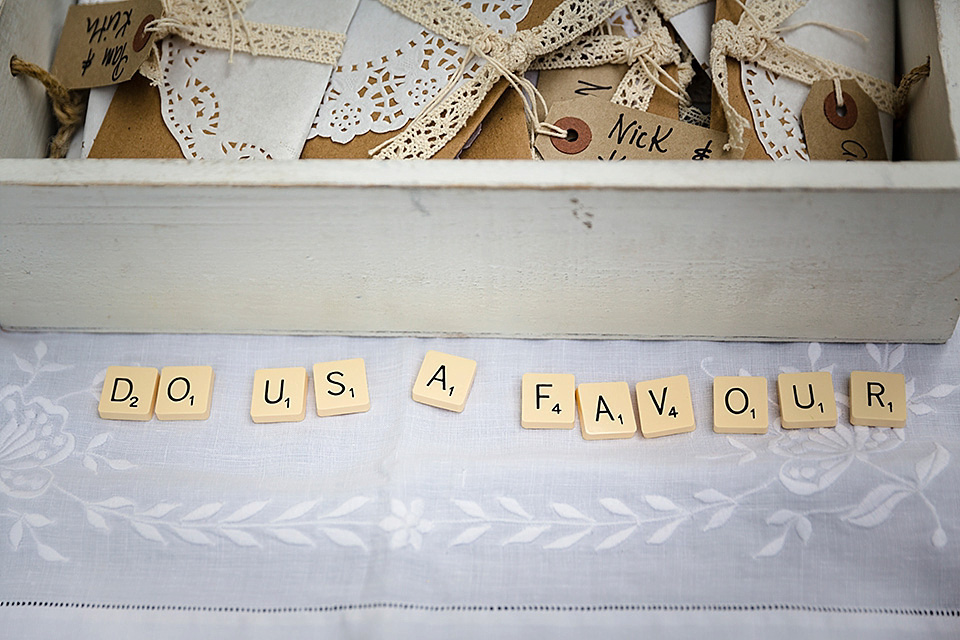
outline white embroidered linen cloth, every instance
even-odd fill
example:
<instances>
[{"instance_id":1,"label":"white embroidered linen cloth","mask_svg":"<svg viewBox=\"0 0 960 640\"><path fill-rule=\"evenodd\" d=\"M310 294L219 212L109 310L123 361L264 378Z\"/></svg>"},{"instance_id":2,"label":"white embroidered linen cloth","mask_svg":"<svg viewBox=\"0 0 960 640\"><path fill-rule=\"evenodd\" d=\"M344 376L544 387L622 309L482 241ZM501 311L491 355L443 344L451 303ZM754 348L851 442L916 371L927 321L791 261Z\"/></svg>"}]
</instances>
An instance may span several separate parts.
<instances>
[{"instance_id":1,"label":"white embroidered linen cloth","mask_svg":"<svg viewBox=\"0 0 960 640\"><path fill-rule=\"evenodd\" d=\"M945 345L783 344L683 342L0 333L0 624L8 636L101 637L108 631L202 637L334 636L457 637L532 636L581 637L591 629L631 638L644 629L678 637L754 633L789 638L857 630L877 637L952 636L960 625L960 336ZM520 428L520 378L526 372L573 372L579 382L624 380L629 383L683 373L690 381L698 428L693 433L650 440L586 441L575 431L534 431ZM365 358L372 405L369 413L318 419L311 388L304 422L256 425L248 416L253 375L257 368L295 366L351 357ZM96 407L107 365L210 364L216 372L211 418L197 422L120 422L100 420ZM841 409L837 428L784 431L779 425L774 382L780 372L830 370ZM772 425L767 436L722 436L712 432L712 379L714 375L759 375L768 379ZM907 379L908 425L903 430L850 427L846 407L848 375L853 370L902 372ZM464 413L457 414L414 403L409 394L422 358L430 348L478 360L477 376Z\"/></svg>"}]
</instances>

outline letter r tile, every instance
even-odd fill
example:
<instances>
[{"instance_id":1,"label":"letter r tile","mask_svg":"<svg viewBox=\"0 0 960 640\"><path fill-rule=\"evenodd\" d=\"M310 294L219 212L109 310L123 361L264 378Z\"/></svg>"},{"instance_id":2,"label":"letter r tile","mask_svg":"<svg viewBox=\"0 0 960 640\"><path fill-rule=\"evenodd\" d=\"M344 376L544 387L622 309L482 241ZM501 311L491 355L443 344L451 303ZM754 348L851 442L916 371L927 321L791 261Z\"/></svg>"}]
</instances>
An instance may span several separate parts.
<instances>
[{"instance_id":1,"label":"letter r tile","mask_svg":"<svg viewBox=\"0 0 960 640\"><path fill-rule=\"evenodd\" d=\"M99 416L104 419L140 421L149 421L153 415L157 394L159 375L157 369L149 367L110 366L107 370L98 408Z\"/></svg>"},{"instance_id":2,"label":"letter r tile","mask_svg":"<svg viewBox=\"0 0 960 640\"><path fill-rule=\"evenodd\" d=\"M412 397L416 402L456 412L463 412L475 376L477 365L476 361L431 350L426 354L413 388Z\"/></svg>"},{"instance_id":3,"label":"letter r tile","mask_svg":"<svg viewBox=\"0 0 960 640\"><path fill-rule=\"evenodd\" d=\"M906 394L905 377L899 373L884 373L855 371L850 374L850 424L857 426L886 427L900 428L905 427L907 419Z\"/></svg>"},{"instance_id":4,"label":"letter r tile","mask_svg":"<svg viewBox=\"0 0 960 640\"><path fill-rule=\"evenodd\" d=\"M292 367L290 368L260 369L255 372L251 406L251 417L255 423L297 422L306 417L307 371L302 367Z\"/></svg>"}]
</instances>

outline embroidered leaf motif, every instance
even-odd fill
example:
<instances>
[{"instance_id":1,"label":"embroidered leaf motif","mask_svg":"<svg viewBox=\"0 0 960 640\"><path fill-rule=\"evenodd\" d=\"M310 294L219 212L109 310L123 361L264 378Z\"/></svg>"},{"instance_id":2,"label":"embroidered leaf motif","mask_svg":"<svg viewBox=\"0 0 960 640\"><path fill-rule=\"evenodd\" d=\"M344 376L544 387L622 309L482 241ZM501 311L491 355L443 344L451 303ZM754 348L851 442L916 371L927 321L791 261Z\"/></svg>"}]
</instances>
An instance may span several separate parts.
<instances>
[{"instance_id":1,"label":"embroidered leaf motif","mask_svg":"<svg viewBox=\"0 0 960 640\"><path fill-rule=\"evenodd\" d=\"M801 540L806 544L812 533L812 522L807 518L802 516L797 519L795 527L797 533Z\"/></svg>"},{"instance_id":2,"label":"embroidered leaf motif","mask_svg":"<svg viewBox=\"0 0 960 640\"><path fill-rule=\"evenodd\" d=\"M728 436L727 440L732 446L745 452L738 461L738 465L741 465L751 461L757 458L756 453L748 446L733 437Z\"/></svg>"},{"instance_id":3,"label":"embroidered leaf motif","mask_svg":"<svg viewBox=\"0 0 960 640\"><path fill-rule=\"evenodd\" d=\"M545 526L532 526L523 528L522 530L502 542L504 546L509 544L520 543L528 543L533 541L537 538L544 532L550 528L548 524Z\"/></svg>"},{"instance_id":4,"label":"embroidered leaf motif","mask_svg":"<svg viewBox=\"0 0 960 640\"><path fill-rule=\"evenodd\" d=\"M103 501L95 503L92 503L96 506L101 506L110 509L117 509L134 505L133 501L124 497L114 496Z\"/></svg>"},{"instance_id":5,"label":"embroidered leaf motif","mask_svg":"<svg viewBox=\"0 0 960 640\"><path fill-rule=\"evenodd\" d=\"M882 357L879 348L874 344L870 343L866 345L866 349L869 354L872 358L878 365L882 366Z\"/></svg>"},{"instance_id":6,"label":"embroidered leaf motif","mask_svg":"<svg viewBox=\"0 0 960 640\"><path fill-rule=\"evenodd\" d=\"M313 541L308 537L298 530L290 528L268 529L268 531L280 541L290 545L313 546Z\"/></svg>"},{"instance_id":7,"label":"embroidered leaf motif","mask_svg":"<svg viewBox=\"0 0 960 640\"><path fill-rule=\"evenodd\" d=\"M344 529L336 528L322 528L321 531L333 542L341 546L354 547L358 547L367 550L366 546L359 536L352 532Z\"/></svg>"},{"instance_id":8,"label":"embroidered leaf motif","mask_svg":"<svg viewBox=\"0 0 960 640\"><path fill-rule=\"evenodd\" d=\"M86 509L86 518L91 525L100 530L109 531L109 528L104 518L98 513L91 509Z\"/></svg>"},{"instance_id":9,"label":"embroidered leaf motif","mask_svg":"<svg viewBox=\"0 0 960 640\"><path fill-rule=\"evenodd\" d=\"M173 532L182 539L193 544L200 545L210 545L214 543L207 535L197 529L177 527L171 527Z\"/></svg>"},{"instance_id":10,"label":"embroidered leaf motif","mask_svg":"<svg viewBox=\"0 0 960 640\"><path fill-rule=\"evenodd\" d=\"M820 357L822 353L822 346L818 343L814 342L809 345L808 350L808 357L811 364L811 368L816 366L816 362Z\"/></svg>"},{"instance_id":11,"label":"embroidered leaf motif","mask_svg":"<svg viewBox=\"0 0 960 640\"><path fill-rule=\"evenodd\" d=\"M105 462L114 470L127 470L135 467L135 465L124 459L108 459L104 458Z\"/></svg>"},{"instance_id":12,"label":"embroidered leaf motif","mask_svg":"<svg viewBox=\"0 0 960 640\"><path fill-rule=\"evenodd\" d=\"M793 511L782 509L775 512L766 519L767 524L776 525L783 525L797 515Z\"/></svg>"},{"instance_id":13,"label":"embroidered leaf motif","mask_svg":"<svg viewBox=\"0 0 960 640\"><path fill-rule=\"evenodd\" d=\"M42 514L32 513L30 514L24 514L24 520L32 527L37 528L41 528L53 523L54 522Z\"/></svg>"},{"instance_id":14,"label":"embroidered leaf motif","mask_svg":"<svg viewBox=\"0 0 960 640\"><path fill-rule=\"evenodd\" d=\"M652 508L658 511L675 511L679 510L679 507L666 497L657 495L648 495L643 497L648 505Z\"/></svg>"},{"instance_id":15,"label":"embroidered leaf motif","mask_svg":"<svg viewBox=\"0 0 960 640\"><path fill-rule=\"evenodd\" d=\"M98 471L98 464L91 456L87 455L82 458L83 459L82 463L84 467L91 471L95 473Z\"/></svg>"},{"instance_id":16,"label":"embroidered leaf motif","mask_svg":"<svg viewBox=\"0 0 960 640\"><path fill-rule=\"evenodd\" d=\"M729 498L720 492L714 489L707 489L694 494L694 498L704 503L710 504L730 501L730 498Z\"/></svg>"},{"instance_id":17,"label":"embroidered leaf motif","mask_svg":"<svg viewBox=\"0 0 960 640\"><path fill-rule=\"evenodd\" d=\"M636 514L625 505L621 500L614 498L608 498L601 498L599 501L602 506L612 513L619 515L629 516L635 518Z\"/></svg>"},{"instance_id":18,"label":"embroidered leaf motif","mask_svg":"<svg viewBox=\"0 0 960 640\"><path fill-rule=\"evenodd\" d=\"M263 509L267 505L269 501L255 501L245 505L221 521L223 523L231 523L243 521L251 517Z\"/></svg>"},{"instance_id":19,"label":"embroidered leaf motif","mask_svg":"<svg viewBox=\"0 0 960 640\"><path fill-rule=\"evenodd\" d=\"M44 544L37 542L36 545L37 551L39 555L43 560L51 562L63 562L68 560L52 548Z\"/></svg>"},{"instance_id":20,"label":"embroidered leaf motif","mask_svg":"<svg viewBox=\"0 0 960 640\"><path fill-rule=\"evenodd\" d=\"M8 536L11 544L14 550L18 550L23 534L23 525L21 521L17 519L11 527Z\"/></svg>"},{"instance_id":21,"label":"embroidered leaf motif","mask_svg":"<svg viewBox=\"0 0 960 640\"><path fill-rule=\"evenodd\" d=\"M892 351L890 355L890 359L886 370L891 371L899 365L902 361L904 357L905 351L905 345L901 344Z\"/></svg>"},{"instance_id":22,"label":"embroidered leaf motif","mask_svg":"<svg viewBox=\"0 0 960 640\"><path fill-rule=\"evenodd\" d=\"M937 442L933 453L921 460L917 462L915 469L919 485L922 488L926 487L930 482L946 468L950 460L950 453Z\"/></svg>"},{"instance_id":23,"label":"embroidered leaf motif","mask_svg":"<svg viewBox=\"0 0 960 640\"><path fill-rule=\"evenodd\" d=\"M579 532L562 537L544 546L543 549L547 549L551 550L558 549L565 549L573 545L592 531L590 527Z\"/></svg>"},{"instance_id":24,"label":"embroidered leaf motif","mask_svg":"<svg viewBox=\"0 0 960 640\"><path fill-rule=\"evenodd\" d=\"M208 518L220 511L223 506L223 503L210 503L197 508L181 518L181 521L186 522L201 520Z\"/></svg>"},{"instance_id":25,"label":"embroidered leaf motif","mask_svg":"<svg viewBox=\"0 0 960 640\"><path fill-rule=\"evenodd\" d=\"M289 508L271 522L278 523L296 519L303 516L315 507L318 501L314 500L299 503Z\"/></svg>"},{"instance_id":26,"label":"embroidered leaf motif","mask_svg":"<svg viewBox=\"0 0 960 640\"><path fill-rule=\"evenodd\" d=\"M145 517L158 518L162 518L170 512L180 506L179 504L165 503L162 502L155 505L140 515Z\"/></svg>"},{"instance_id":27,"label":"embroidered leaf motif","mask_svg":"<svg viewBox=\"0 0 960 640\"><path fill-rule=\"evenodd\" d=\"M942 384L935 387L931 390L923 395L928 397L941 398L945 397L950 394L958 388L956 385Z\"/></svg>"},{"instance_id":28,"label":"embroidered leaf motif","mask_svg":"<svg viewBox=\"0 0 960 640\"><path fill-rule=\"evenodd\" d=\"M947 537L945 531L940 527L938 527L932 536L931 541L934 546L938 548L942 548L946 545L947 541Z\"/></svg>"},{"instance_id":29,"label":"embroidered leaf motif","mask_svg":"<svg viewBox=\"0 0 960 640\"><path fill-rule=\"evenodd\" d=\"M588 517L572 506L565 503L552 503L551 506L556 513L563 518L583 520L588 521L592 521L592 519Z\"/></svg>"},{"instance_id":30,"label":"embroidered leaf motif","mask_svg":"<svg viewBox=\"0 0 960 640\"><path fill-rule=\"evenodd\" d=\"M94 437L90 442L86 448L86 451L90 451L99 447L106 443L110 436L110 432L102 432Z\"/></svg>"},{"instance_id":31,"label":"embroidered leaf motif","mask_svg":"<svg viewBox=\"0 0 960 640\"><path fill-rule=\"evenodd\" d=\"M17 365L20 369L26 373L33 375L35 372L33 365L27 361L14 354L14 357Z\"/></svg>"},{"instance_id":32,"label":"embroidered leaf motif","mask_svg":"<svg viewBox=\"0 0 960 640\"><path fill-rule=\"evenodd\" d=\"M900 501L909 496L910 492L895 484L885 484L877 487L865 496L858 506L845 516L845 520L855 525L867 528L877 526L886 520Z\"/></svg>"},{"instance_id":33,"label":"embroidered leaf motif","mask_svg":"<svg viewBox=\"0 0 960 640\"><path fill-rule=\"evenodd\" d=\"M730 505L732 506L725 507L716 511L711 518L708 523L704 528L703 531L708 531L721 526L727 522L734 512L737 505Z\"/></svg>"},{"instance_id":34,"label":"embroidered leaf motif","mask_svg":"<svg viewBox=\"0 0 960 640\"><path fill-rule=\"evenodd\" d=\"M224 528L217 531L222 534L239 546L245 547L262 546L254 537L248 533L238 529Z\"/></svg>"},{"instance_id":35,"label":"embroidered leaf motif","mask_svg":"<svg viewBox=\"0 0 960 640\"><path fill-rule=\"evenodd\" d=\"M596 546L595 550L599 551L609 549L618 546L632 535L631 534L639 528L635 525L615 533L609 536Z\"/></svg>"},{"instance_id":36,"label":"embroidered leaf motif","mask_svg":"<svg viewBox=\"0 0 960 640\"><path fill-rule=\"evenodd\" d=\"M38 372L57 372L70 369L72 368L72 365L67 365L51 362L49 362L44 364L39 368Z\"/></svg>"},{"instance_id":37,"label":"embroidered leaf motif","mask_svg":"<svg viewBox=\"0 0 960 640\"><path fill-rule=\"evenodd\" d=\"M367 503L370 499L364 496L356 496L348 500L328 514L326 517L331 518L338 518L353 512L359 509Z\"/></svg>"},{"instance_id":38,"label":"embroidered leaf motif","mask_svg":"<svg viewBox=\"0 0 960 640\"><path fill-rule=\"evenodd\" d=\"M486 517L481 507L476 503L471 501L459 500L454 499L453 501L455 505L468 515L475 518L486 519Z\"/></svg>"},{"instance_id":39,"label":"embroidered leaf motif","mask_svg":"<svg viewBox=\"0 0 960 640\"><path fill-rule=\"evenodd\" d=\"M505 510L529 520L534 517L524 510L517 500L507 497L498 497L498 502Z\"/></svg>"},{"instance_id":40,"label":"embroidered leaf motif","mask_svg":"<svg viewBox=\"0 0 960 640\"><path fill-rule=\"evenodd\" d=\"M475 527L472 527L465 530L450 543L450 547L459 545L472 543L476 540L492 527L488 524Z\"/></svg>"},{"instance_id":41,"label":"embroidered leaf motif","mask_svg":"<svg viewBox=\"0 0 960 640\"><path fill-rule=\"evenodd\" d=\"M656 545L661 544L670 538L677 528L684 520L686 518L680 518L672 521L659 529L645 541L649 544Z\"/></svg>"},{"instance_id":42,"label":"embroidered leaf motif","mask_svg":"<svg viewBox=\"0 0 960 640\"><path fill-rule=\"evenodd\" d=\"M924 403L915 402L911 402L907 404L912 413L918 415L925 415L930 413L934 411L930 406Z\"/></svg>"},{"instance_id":43,"label":"embroidered leaf motif","mask_svg":"<svg viewBox=\"0 0 960 640\"><path fill-rule=\"evenodd\" d=\"M149 524L139 522L135 521L131 521L131 525L140 536L148 540L165 544L165 540L162 536L157 528Z\"/></svg>"},{"instance_id":44,"label":"embroidered leaf motif","mask_svg":"<svg viewBox=\"0 0 960 640\"><path fill-rule=\"evenodd\" d=\"M47 345L42 341L38 341L34 348L34 351L38 362L43 359L47 352Z\"/></svg>"},{"instance_id":45,"label":"embroidered leaf motif","mask_svg":"<svg viewBox=\"0 0 960 640\"><path fill-rule=\"evenodd\" d=\"M783 547L786 537L786 531L783 534L770 542L757 553L755 557L769 557L779 554Z\"/></svg>"}]
</instances>

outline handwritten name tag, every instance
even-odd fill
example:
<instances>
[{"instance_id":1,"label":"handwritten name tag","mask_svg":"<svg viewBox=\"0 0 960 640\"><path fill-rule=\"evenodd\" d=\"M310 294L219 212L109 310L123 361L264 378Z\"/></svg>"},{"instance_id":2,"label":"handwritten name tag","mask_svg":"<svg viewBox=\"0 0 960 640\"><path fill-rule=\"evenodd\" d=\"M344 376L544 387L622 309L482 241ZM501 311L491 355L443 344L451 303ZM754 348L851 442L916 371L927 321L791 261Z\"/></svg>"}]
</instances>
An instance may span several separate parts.
<instances>
[{"instance_id":1,"label":"handwritten name tag","mask_svg":"<svg viewBox=\"0 0 960 640\"><path fill-rule=\"evenodd\" d=\"M688 160L699 161L733 157L722 150L728 139L725 133L617 105L591 96L555 103L547 113L547 121L568 131L566 138L557 138L541 134L536 137L536 148L545 160L592 160L615 161L634 159Z\"/></svg>"},{"instance_id":2,"label":"handwritten name tag","mask_svg":"<svg viewBox=\"0 0 960 640\"><path fill-rule=\"evenodd\" d=\"M130 79L149 56L154 35L144 29L152 22L163 15L162 0L128 0L121 2L70 6L51 71L68 89L82 89L116 84Z\"/></svg>"},{"instance_id":3,"label":"handwritten name tag","mask_svg":"<svg viewBox=\"0 0 960 640\"><path fill-rule=\"evenodd\" d=\"M813 160L844 160L848 161L887 160L887 156L877 106L855 80L842 80L843 106L838 103L833 80L822 80L813 84L801 112L802 124L809 157Z\"/></svg>"}]
</instances>

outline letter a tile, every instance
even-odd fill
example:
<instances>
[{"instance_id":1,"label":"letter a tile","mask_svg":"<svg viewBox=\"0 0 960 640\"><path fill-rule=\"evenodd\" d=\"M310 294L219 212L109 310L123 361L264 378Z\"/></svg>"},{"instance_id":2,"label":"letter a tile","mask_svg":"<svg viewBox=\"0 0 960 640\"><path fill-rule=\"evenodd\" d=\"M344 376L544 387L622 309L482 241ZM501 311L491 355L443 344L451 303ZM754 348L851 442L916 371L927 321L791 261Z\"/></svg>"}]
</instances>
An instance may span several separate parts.
<instances>
[{"instance_id":1,"label":"letter a tile","mask_svg":"<svg viewBox=\"0 0 960 640\"><path fill-rule=\"evenodd\" d=\"M214 374L211 366L175 366L173 367L164 367L161 372L156 407L156 417L160 420L206 420L210 415Z\"/></svg>"},{"instance_id":2,"label":"letter a tile","mask_svg":"<svg viewBox=\"0 0 960 640\"><path fill-rule=\"evenodd\" d=\"M688 378L684 374L670 377L637 383L636 390L641 433L646 438L650 438L689 432L695 430L695 420Z\"/></svg>"},{"instance_id":3,"label":"letter a tile","mask_svg":"<svg viewBox=\"0 0 960 640\"><path fill-rule=\"evenodd\" d=\"M157 394L159 375L157 369L149 367L110 366L107 370L98 408L100 418L114 420L149 421L153 415Z\"/></svg>"},{"instance_id":4,"label":"letter a tile","mask_svg":"<svg viewBox=\"0 0 960 640\"><path fill-rule=\"evenodd\" d=\"M833 427L837 426L838 416L832 377L829 372L815 372L811 373L786 373L778 375L778 392L781 415L781 425L786 429Z\"/></svg>"},{"instance_id":5,"label":"letter a tile","mask_svg":"<svg viewBox=\"0 0 960 640\"><path fill-rule=\"evenodd\" d=\"M303 420L306 414L307 370L301 366L290 368L262 369L255 371L251 408L251 417L255 423L297 422Z\"/></svg>"},{"instance_id":6,"label":"letter a tile","mask_svg":"<svg viewBox=\"0 0 960 640\"><path fill-rule=\"evenodd\" d=\"M529 373L522 376L521 403L521 426L528 429L573 429L575 422L575 376L571 374L543 374Z\"/></svg>"},{"instance_id":7,"label":"letter a tile","mask_svg":"<svg viewBox=\"0 0 960 640\"><path fill-rule=\"evenodd\" d=\"M318 363L313 366L314 384L318 416L324 417L366 412L371 408L364 360L360 358L344 360Z\"/></svg>"},{"instance_id":8,"label":"letter a tile","mask_svg":"<svg viewBox=\"0 0 960 640\"><path fill-rule=\"evenodd\" d=\"M714 406L714 432L724 434L767 434L769 420L768 415L767 380L762 377L716 376L714 380L713 396Z\"/></svg>"},{"instance_id":9,"label":"letter a tile","mask_svg":"<svg viewBox=\"0 0 960 640\"><path fill-rule=\"evenodd\" d=\"M427 351L413 388L412 397L416 402L456 412L463 412L475 376L477 365L476 361L435 351Z\"/></svg>"},{"instance_id":10,"label":"letter a tile","mask_svg":"<svg viewBox=\"0 0 960 640\"><path fill-rule=\"evenodd\" d=\"M855 371L850 374L850 424L857 426L888 427L900 428L905 427L907 418L905 377L898 373L880 373Z\"/></svg>"},{"instance_id":11,"label":"letter a tile","mask_svg":"<svg viewBox=\"0 0 960 640\"><path fill-rule=\"evenodd\" d=\"M578 386L576 396L580 414L580 420L582 437L587 440L631 438L636 434L637 424L629 387L626 382L610 382L608 383L585 383Z\"/></svg>"}]
</instances>

